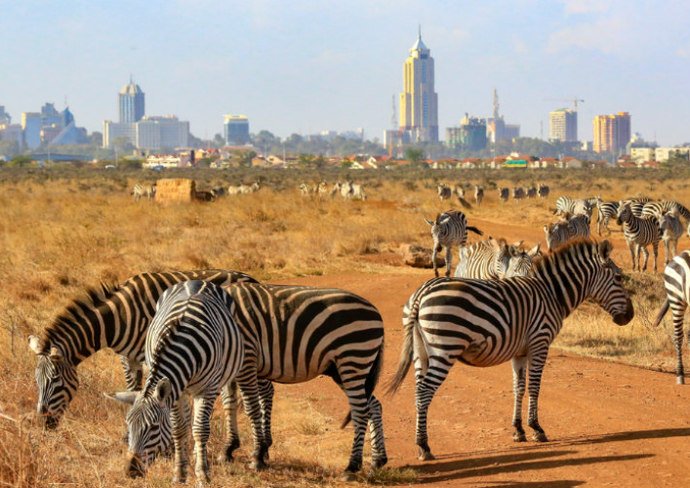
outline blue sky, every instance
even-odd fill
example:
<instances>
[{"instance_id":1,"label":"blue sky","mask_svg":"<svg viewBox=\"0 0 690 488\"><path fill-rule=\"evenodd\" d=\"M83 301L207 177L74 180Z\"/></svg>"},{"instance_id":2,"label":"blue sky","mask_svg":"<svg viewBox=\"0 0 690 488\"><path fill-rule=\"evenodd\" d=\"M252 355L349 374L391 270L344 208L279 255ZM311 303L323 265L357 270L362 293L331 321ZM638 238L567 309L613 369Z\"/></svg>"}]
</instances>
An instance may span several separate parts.
<instances>
[{"instance_id":1,"label":"blue sky","mask_svg":"<svg viewBox=\"0 0 690 488\"><path fill-rule=\"evenodd\" d=\"M101 131L103 119L117 120L117 92L131 74L145 92L148 115L175 114L191 123L191 132L202 138L221 132L223 113L248 114L252 133L265 128L278 135L364 128L367 138L380 137L383 129L390 127L392 96L402 89L402 63L421 23L424 40L435 59L441 135L467 112L479 116L490 116L492 89L497 87L506 121L522 125L522 135L539 137L541 120L548 137L548 111L569 103L546 100L580 98L580 138L592 139L591 119L596 114L630 111L634 131L663 144L690 142L690 33L690 1L553 0L471 1L346 0L146 1L0 1L3 48L0 57L0 101L18 122L22 111L37 111L46 100L61 108L66 97L79 125Z\"/></svg>"}]
</instances>

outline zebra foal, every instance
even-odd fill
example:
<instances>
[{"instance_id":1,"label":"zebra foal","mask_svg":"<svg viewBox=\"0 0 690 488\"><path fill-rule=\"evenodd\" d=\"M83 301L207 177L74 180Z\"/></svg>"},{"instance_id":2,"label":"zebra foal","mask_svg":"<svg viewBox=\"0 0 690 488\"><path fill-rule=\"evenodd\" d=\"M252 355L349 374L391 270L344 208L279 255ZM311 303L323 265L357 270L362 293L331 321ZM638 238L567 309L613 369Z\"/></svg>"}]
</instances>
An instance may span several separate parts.
<instances>
[{"instance_id":1,"label":"zebra foal","mask_svg":"<svg viewBox=\"0 0 690 488\"><path fill-rule=\"evenodd\" d=\"M621 271L610 258L612 247L608 241L597 243L585 240L569 244L537 262L532 276L497 280L477 280L438 278L427 281L410 297L403 311L403 346L397 371L389 386L389 392L395 392L401 385L410 367L414 363L417 418L416 440L421 460L434 459L428 443L427 412L434 395L456 361L485 368L512 360L514 393L513 437L516 442L527 440L522 425L522 403L528 374L529 409L528 424L534 431L534 439L543 443L548 438L539 423L537 405L542 375L550 344L562 328L563 320L587 298L591 298L610 314L617 325L624 325L632 320L634 313L632 303L622 284Z\"/></svg>"},{"instance_id":2,"label":"zebra foal","mask_svg":"<svg viewBox=\"0 0 690 488\"><path fill-rule=\"evenodd\" d=\"M462 212L454 210L449 210L445 212L438 214L434 221L425 219L426 223L431 227L431 233L433 241L432 262L435 276L439 276L437 262L437 253L441 251L444 246L446 249L446 276L450 276L452 263L452 246L462 246L466 243L468 230L480 235L484 235L482 231L473 226L468 226L466 216Z\"/></svg>"},{"instance_id":3,"label":"zebra foal","mask_svg":"<svg viewBox=\"0 0 690 488\"><path fill-rule=\"evenodd\" d=\"M623 226L623 232L631 254L632 266L633 271L646 271L649 257L647 246L652 245L654 256L654 272L657 272L657 266L658 248L660 237L660 232L658 220L655 217L643 218L635 216L631 208L631 204L628 202L620 201L617 216L617 223ZM644 254L645 259L644 266L640 269L640 251Z\"/></svg>"},{"instance_id":4,"label":"zebra foal","mask_svg":"<svg viewBox=\"0 0 690 488\"><path fill-rule=\"evenodd\" d=\"M237 375L243 363L244 347L241 331L230 314L232 300L226 291L213 283L195 280L176 284L164 292L158 300L157 309L146 336L146 363L149 369L144 388L141 392L126 392L114 394L115 399L132 405L127 417L129 436L129 448L126 472L131 478L143 476L157 453L163 451L167 445L166 432L172 432L175 448L174 482L186 482L188 464L187 439L190 421L189 397L194 400L192 428L196 461L195 470L197 481L210 482L207 447L210 431L210 419L215 401L223 387Z\"/></svg>"}]
</instances>

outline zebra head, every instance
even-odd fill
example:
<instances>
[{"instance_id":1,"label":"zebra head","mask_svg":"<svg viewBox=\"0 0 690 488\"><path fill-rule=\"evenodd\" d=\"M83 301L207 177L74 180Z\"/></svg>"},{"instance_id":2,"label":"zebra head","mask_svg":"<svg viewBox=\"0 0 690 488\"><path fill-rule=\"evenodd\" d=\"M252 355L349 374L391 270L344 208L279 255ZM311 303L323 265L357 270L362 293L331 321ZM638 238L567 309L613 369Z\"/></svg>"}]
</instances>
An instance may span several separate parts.
<instances>
[{"instance_id":1,"label":"zebra head","mask_svg":"<svg viewBox=\"0 0 690 488\"><path fill-rule=\"evenodd\" d=\"M619 204L617 214L617 219L616 221L618 225L622 225L625 222L629 221L633 215L631 207L630 202L624 201L620 201Z\"/></svg>"},{"instance_id":2,"label":"zebra head","mask_svg":"<svg viewBox=\"0 0 690 488\"><path fill-rule=\"evenodd\" d=\"M533 273L533 259L536 257L541 255L540 244L535 245L532 249L526 251L521 248L521 241L512 245L508 248L510 256L505 269L505 278L508 278L518 276L527 276Z\"/></svg>"},{"instance_id":3,"label":"zebra head","mask_svg":"<svg viewBox=\"0 0 690 488\"><path fill-rule=\"evenodd\" d=\"M594 268L590 297L612 316L614 322L618 325L624 325L630 322L634 315L633 305L629 295L622 282L622 271L611 258L612 245L606 240L597 244L592 244L595 248L592 258Z\"/></svg>"},{"instance_id":4,"label":"zebra head","mask_svg":"<svg viewBox=\"0 0 690 488\"><path fill-rule=\"evenodd\" d=\"M166 450L171 443L172 437L172 429L170 419L170 411L172 400L172 390L170 380L163 377L153 388L146 388L140 392L127 391L105 396L119 402L132 405L126 416L126 420L128 432L128 452L126 468L126 474L131 478L142 477L157 455Z\"/></svg>"},{"instance_id":5,"label":"zebra head","mask_svg":"<svg viewBox=\"0 0 690 488\"><path fill-rule=\"evenodd\" d=\"M37 414L43 421L44 427L51 430L56 428L61 418L75 394L78 387L78 378L76 368L71 362L65 359L62 352L56 347L50 345L36 336L29 336L29 348L37 355L37 364L35 372L35 378L38 389Z\"/></svg>"}]
</instances>

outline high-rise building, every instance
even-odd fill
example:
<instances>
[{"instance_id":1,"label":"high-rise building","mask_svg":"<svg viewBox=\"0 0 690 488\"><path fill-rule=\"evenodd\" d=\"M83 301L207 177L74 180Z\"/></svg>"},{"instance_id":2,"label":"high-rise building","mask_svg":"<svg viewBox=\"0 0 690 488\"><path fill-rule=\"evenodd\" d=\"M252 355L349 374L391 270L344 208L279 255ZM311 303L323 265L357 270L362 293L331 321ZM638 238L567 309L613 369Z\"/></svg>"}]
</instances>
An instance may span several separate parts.
<instances>
[{"instance_id":1,"label":"high-rise building","mask_svg":"<svg viewBox=\"0 0 690 488\"><path fill-rule=\"evenodd\" d=\"M10 114L5 111L5 107L0 105L0 124L4 124L9 125L11 124L11 118Z\"/></svg>"},{"instance_id":2,"label":"high-rise building","mask_svg":"<svg viewBox=\"0 0 690 488\"><path fill-rule=\"evenodd\" d=\"M411 142L438 142L438 97L434 89L434 60L430 55L430 51L422 41L421 28L416 41L409 51L409 55L403 65L403 91L400 95L400 128L405 138Z\"/></svg>"},{"instance_id":3,"label":"high-rise building","mask_svg":"<svg viewBox=\"0 0 690 488\"><path fill-rule=\"evenodd\" d=\"M446 129L446 145L452 148L473 151L485 149L487 145L487 128L485 120L474 117L469 117L467 113L460 123L460 127L450 127Z\"/></svg>"},{"instance_id":4,"label":"high-rise building","mask_svg":"<svg viewBox=\"0 0 690 488\"><path fill-rule=\"evenodd\" d=\"M224 116L224 137L227 145L243 145L249 143L249 123L248 118L244 115L234 115L228 114Z\"/></svg>"},{"instance_id":5,"label":"high-rise building","mask_svg":"<svg viewBox=\"0 0 690 488\"><path fill-rule=\"evenodd\" d=\"M42 120L42 114L34 112L23 112L21 119L21 124L24 135L24 144L30 149L34 149L40 146L41 142L41 130L43 125Z\"/></svg>"},{"instance_id":6,"label":"high-rise building","mask_svg":"<svg viewBox=\"0 0 690 488\"><path fill-rule=\"evenodd\" d=\"M560 108L549 113L549 140L553 141L568 142L577 142L577 112L570 109Z\"/></svg>"},{"instance_id":7,"label":"high-rise building","mask_svg":"<svg viewBox=\"0 0 690 488\"><path fill-rule=\"evenodd\" d=\"M119 93L119 123L133 123L142 119L145 114L145 95L139 86L133 82L130 77L130 82L121 89Z\"/></svg>"},{"instance_id":8,"label":"high-rise building","mask_svg":"<svg viewBox=\"0 0 690 488\"><path fill-rule=\"evenodd\" d=\"M494 87L493 94L493 112L492 116L486 120L486 126L487 140L492 143L495 143L520 137L520 124L506 124L503 116L499 114L499 100L497 91Z\"/></svg>"},{"instance_id":9,"label":"high-rise building","mask_svg":"<svg viewBox=\"0 0 690 488\"><path fill-rule=\"evenodd\" d=\"M631 138L631 118L629 112L620 112L616 114L594 116L593 124L593 151L599 153L611 153L616 156L626 152L628 144Z\"/></svg>"}]
</instances>

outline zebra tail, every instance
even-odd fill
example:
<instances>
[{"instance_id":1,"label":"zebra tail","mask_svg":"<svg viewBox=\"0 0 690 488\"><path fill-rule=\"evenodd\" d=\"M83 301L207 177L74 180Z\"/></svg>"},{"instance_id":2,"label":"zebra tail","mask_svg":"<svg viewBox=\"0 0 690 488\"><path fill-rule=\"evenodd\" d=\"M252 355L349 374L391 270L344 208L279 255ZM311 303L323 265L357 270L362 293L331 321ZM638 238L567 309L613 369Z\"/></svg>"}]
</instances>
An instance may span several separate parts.
<instances>
[{"instance_id":1,"label":"zebra tail","mask_svg":"<svg viewBox=\"0 0 690 488\"><path fill-rule=\"evenodd\" d=\"M365 394L367 398L371 397L378 382L383 362L383 342L382 342L376 357L367 377L365 380ZM340 427L342 430L351 422L351 409L347 414Z\"/></svg>"},{"instance_id":2,"label":"zebra tail","mask_svg":"<svg viewBox=\"0 0 690 488\"><path fill-rule=\"evenodd\" d=\"M667 312L669 308L670 303L668 299L669 298L667 298L662 305L662 306L653 324L654 327L658 327L663 318Z\"/></svg>"},{"instance_id":3,"label":"zebra tail","mask_svg":"<svg viewBox=\"0 0 690 488\"><path fill-rule=\"evenodd\" d=\"M467 226L467 230L470 231L471 231L481 236L484 234L483 231L482 231L477 228L473 226Z\"/></svg>"},{"instance_id":4,"label":"zebra tail","mask_svg":"<svg viewBox=\"0 0 690 488\"><path fill-rule=\"evenodd\" d=\"M403 343L398 368L393 378L388 384L386 390L386 395L393 395L399 388L403 382L407 374L412 363L413 358L414 338L415 328L418 318L419 299L415 300L407 318L407 322L404 324L403 337Z\"/></svg>"}]
</instances>

